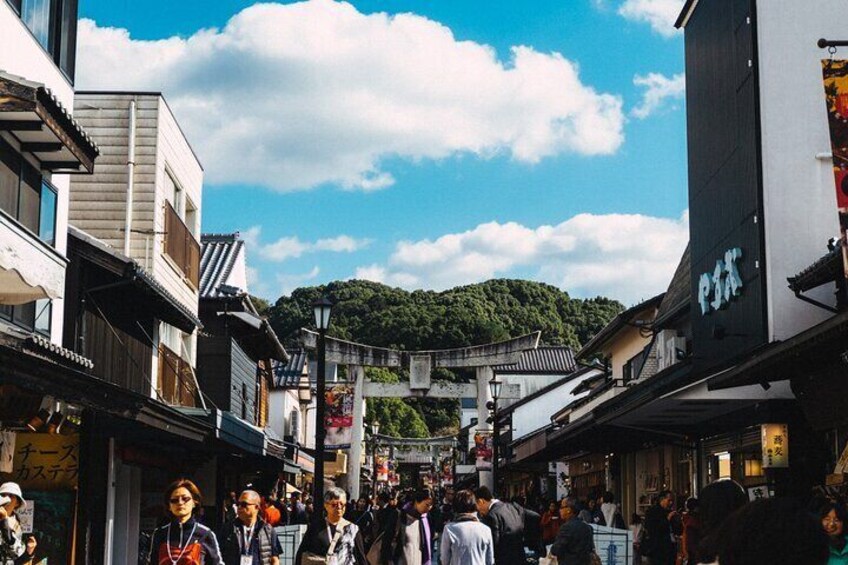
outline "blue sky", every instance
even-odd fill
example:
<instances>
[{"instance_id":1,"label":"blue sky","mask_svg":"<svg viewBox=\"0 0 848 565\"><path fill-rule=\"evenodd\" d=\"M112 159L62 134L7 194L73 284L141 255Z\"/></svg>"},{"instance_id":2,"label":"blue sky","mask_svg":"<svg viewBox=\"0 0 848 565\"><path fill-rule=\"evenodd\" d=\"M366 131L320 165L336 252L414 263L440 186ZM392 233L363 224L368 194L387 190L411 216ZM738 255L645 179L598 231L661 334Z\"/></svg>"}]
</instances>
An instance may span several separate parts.
<instances>
[{"instance_id":1,"label":"blue sky","mask_svg":"<svg viewBox=\"0 0 848 565\"><path fill-rule=\"evenodd\" d=\"M83 0L80 4L81 25L78 83L81 87L162 90L207 170L202 211L204 232L241 231L247 241L252 291L271 299L296 287L358 276L409 288L445 288L503 275L551 282L576 296L608 295L631 303L665 288L687 239L686 148L682 37L671 28L680 0L464 1L355 1L347 5L321 0L283 6L228 0Z\"/></svg>"}]
</instances>

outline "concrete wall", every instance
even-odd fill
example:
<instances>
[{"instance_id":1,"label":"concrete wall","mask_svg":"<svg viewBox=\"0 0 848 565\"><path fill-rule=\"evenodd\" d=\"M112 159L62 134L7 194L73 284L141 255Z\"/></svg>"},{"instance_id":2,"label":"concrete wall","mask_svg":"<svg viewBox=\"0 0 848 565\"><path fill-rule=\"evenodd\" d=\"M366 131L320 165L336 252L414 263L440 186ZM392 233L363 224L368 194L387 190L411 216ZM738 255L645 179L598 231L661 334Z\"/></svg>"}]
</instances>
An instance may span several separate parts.
<instances>
[{"instance_id":1,"label":"concrete wall","mask_svg":"<svg viewBox=\"0 0 848 565\"><path fill-rule=\"evenodd\" d=\"M757 2L757 36L759 61L766 254L767 300L770 340L783 340L830 316L826 311L798 300L787 287L786 278L799 272L825 253L827 240L839 233L835 191L830 160L816 159L816 153L831 152L820 61L829 55L815 45L818 38L844 38L848 5L840 0L819 0L815 2L782 1ZM833 286L827 285L811 295L827 303L834 303ZM844 58L845 52L841 49L835 57Z\"/></svg>"},{"instance_id":2,"label":"concrete wall","mask_svg":"<svg viewBox=\"0 0 848 565\"><path fill-rule=\"evenodd\" d=\"M590 371L583 375L566 381L538 397L515 409L512 418L513 426L512 430L514 439L521 438L550 424L552 415L572 402L584 397L588 392L576 396L571 394L578 385L588 378L597 375L599 371Z\"/></svg>"}]
</instances>

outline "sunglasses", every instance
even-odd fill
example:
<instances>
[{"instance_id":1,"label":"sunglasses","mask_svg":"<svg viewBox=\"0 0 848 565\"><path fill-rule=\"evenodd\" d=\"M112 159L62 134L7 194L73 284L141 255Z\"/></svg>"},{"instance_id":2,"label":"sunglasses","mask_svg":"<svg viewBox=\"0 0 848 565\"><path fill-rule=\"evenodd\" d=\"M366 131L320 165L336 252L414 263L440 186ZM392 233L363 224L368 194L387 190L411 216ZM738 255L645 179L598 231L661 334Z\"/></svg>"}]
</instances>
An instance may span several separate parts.
<instances>
[{"instance_id":1,"label":"sunglasses","mask_svg":"<svg viewBox=\"0 0 848 565\"><path fill-rule=\"evenodd\" d=\"M182 497L178 497L170 498L169 502L172 504L186 503L193 500L193 498L189 496L184 496Z\"/></svg>"},{"instance_id":2,"label":"sunglasses","mask_svg":"<svg viewBox=\"0 0 848 565\"><path fill-rule=\"evenodd\" d=\"M248 502L246 501L238 501L237 506L241 508L246 508L252 506L257 506L257 504Z\"/></svg>"}]
</instances>

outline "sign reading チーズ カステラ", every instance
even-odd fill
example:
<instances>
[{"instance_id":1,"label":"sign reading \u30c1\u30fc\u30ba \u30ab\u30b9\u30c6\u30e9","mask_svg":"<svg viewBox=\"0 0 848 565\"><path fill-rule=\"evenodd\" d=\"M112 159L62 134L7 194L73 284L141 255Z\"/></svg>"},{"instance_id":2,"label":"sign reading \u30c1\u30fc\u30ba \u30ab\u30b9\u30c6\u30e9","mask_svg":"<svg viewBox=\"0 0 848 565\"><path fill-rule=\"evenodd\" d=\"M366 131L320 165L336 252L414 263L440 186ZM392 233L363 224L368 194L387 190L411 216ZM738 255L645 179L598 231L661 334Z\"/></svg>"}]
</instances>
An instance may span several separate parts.
<instances>
[{"instance_id":1,"label":"sign reading \u30c1\u30fc\u30ba \u30ab\u30b9\u30c6\u30e9","mask_svg":"<svg viewBox=\"0 0 848 565\"><path fill-rule=\"evenodd\" d=\"M698 284L698 301L702 315L707 315L712 311L720 309L728 305L730 301L741 295L741 291L743 287L743 281L738 269L737 263L742 257L742 249L734 248L725 252L723 259L717 260L716 265L712 273L704 273L700 276Z\"/></svg>"}]
</instances>

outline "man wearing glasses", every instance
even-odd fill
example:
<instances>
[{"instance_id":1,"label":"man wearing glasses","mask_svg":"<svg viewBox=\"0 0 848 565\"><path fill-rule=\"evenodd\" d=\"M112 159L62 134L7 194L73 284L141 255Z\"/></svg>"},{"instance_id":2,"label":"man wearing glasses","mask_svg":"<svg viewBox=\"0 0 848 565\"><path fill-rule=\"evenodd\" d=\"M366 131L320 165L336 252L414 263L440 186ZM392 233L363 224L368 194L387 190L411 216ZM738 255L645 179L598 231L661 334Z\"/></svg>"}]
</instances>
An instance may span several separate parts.
<instances>
[{"instance_id":1,"label":"man wearing glasses","mask_svg":"<svg viewBox=\"0 0 848 565\"><path fill-rule=\"evenodd\" d=\"M226 524L220 536L223 559L226 565L280 565L279 557L283 552L273 528L260 518L260 496L256 491L246 490L240 495L237 505L237 517L233 522Z\"/></svg>"}]
</instances>

